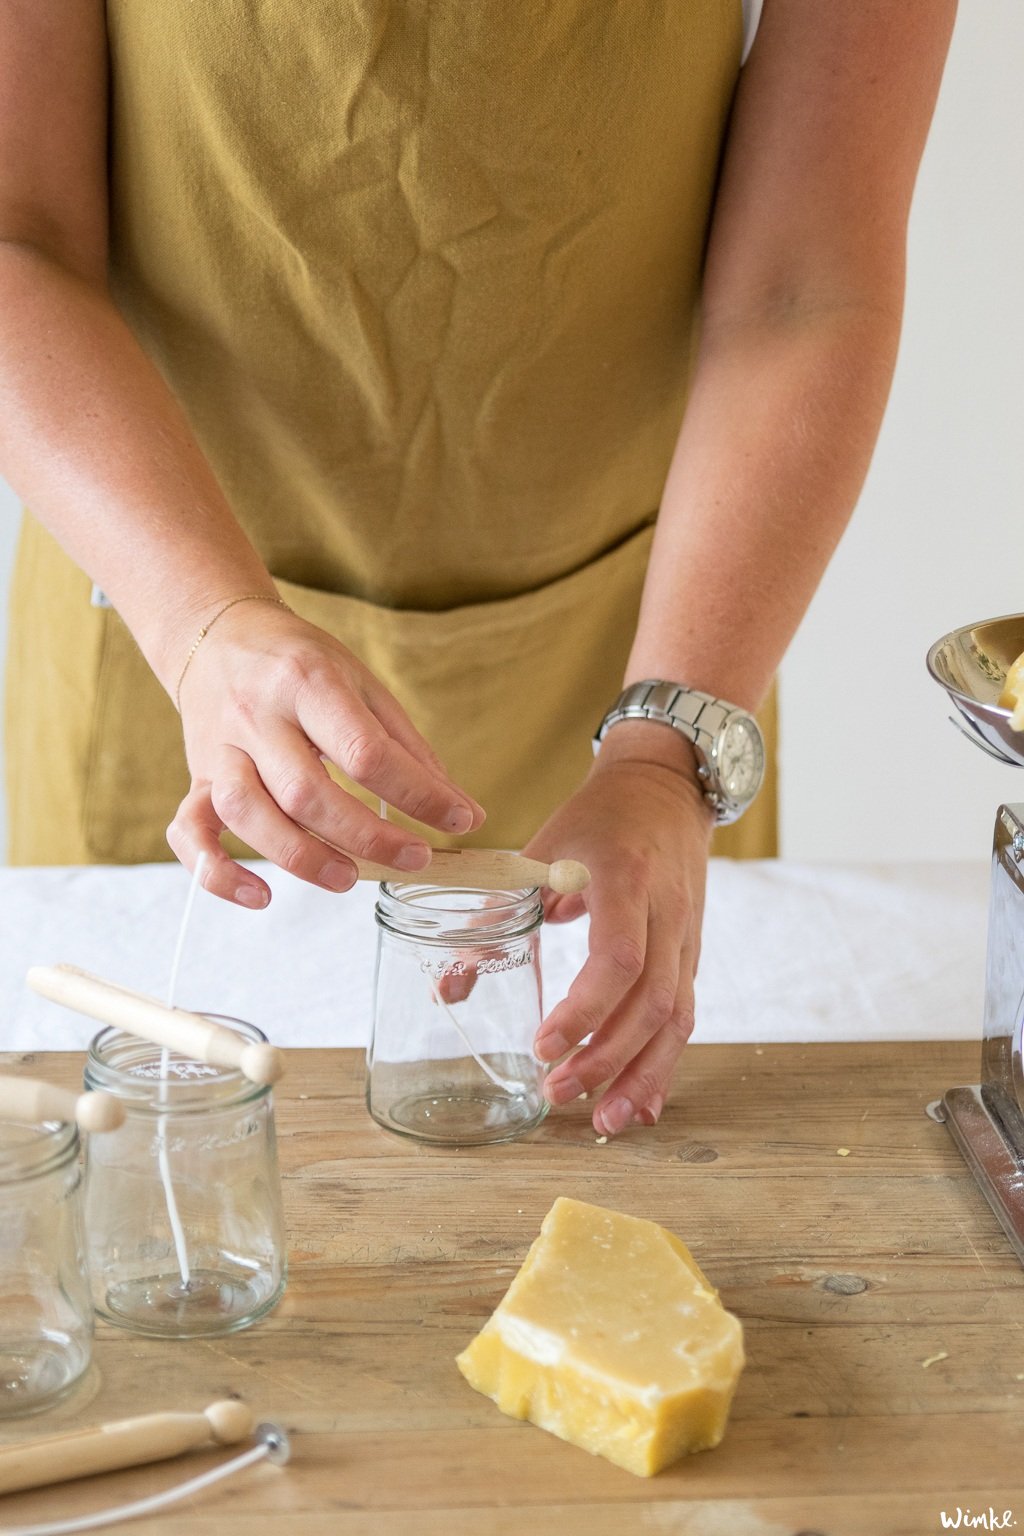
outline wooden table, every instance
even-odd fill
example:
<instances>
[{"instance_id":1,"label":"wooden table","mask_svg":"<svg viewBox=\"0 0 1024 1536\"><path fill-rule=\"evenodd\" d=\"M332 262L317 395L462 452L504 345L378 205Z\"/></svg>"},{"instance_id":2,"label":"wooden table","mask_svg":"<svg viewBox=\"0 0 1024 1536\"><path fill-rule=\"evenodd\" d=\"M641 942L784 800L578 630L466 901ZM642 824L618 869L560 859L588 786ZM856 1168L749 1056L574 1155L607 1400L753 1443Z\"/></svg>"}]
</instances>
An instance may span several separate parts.
<instances>
[{"instance_id":1,"label":"wooden table","mask_svg":"<svg viewBox=\"0 0 1024 1536\"><path fill-rule=\"evenodd\" d=\"M101 1326L90 1381L49 1416L3 1430L6 1439L167 1407L194 1408L235 1393L294 1435L289 1466L261 1465L129 1530L209 1536L343 1536L414 1532L419 1536L606 1536L635 1531L695 1536L929 1536L958 1511L1011 1513L1024 1530L1024 1274L943 1127L925 1116L926 1103L977 1072L977 1045L935 1044L692 1046L685 1051L676 1094L660 1125L598 1145L584 1103L552 1117L528 1140L490 1149L436 1151L392 1137L367 1119L360 1052L292 1051L277 1110L290 1245L289 1291L274 1315L252 1331L201 1343L147 1340ZM557 1194L572 1195L656 1220L681 1234L745 1326L748 1358L723 1445L644 1481L504 1415L462 1380L452 1360L493 1309ZM82 1513L151 1493L232 1453L217 1451L8 1499L0 1505L3 1526ZM58 1054L0 1059L3 1065L75 1085L82 1058Z\"/></svg>"}]
</instances>

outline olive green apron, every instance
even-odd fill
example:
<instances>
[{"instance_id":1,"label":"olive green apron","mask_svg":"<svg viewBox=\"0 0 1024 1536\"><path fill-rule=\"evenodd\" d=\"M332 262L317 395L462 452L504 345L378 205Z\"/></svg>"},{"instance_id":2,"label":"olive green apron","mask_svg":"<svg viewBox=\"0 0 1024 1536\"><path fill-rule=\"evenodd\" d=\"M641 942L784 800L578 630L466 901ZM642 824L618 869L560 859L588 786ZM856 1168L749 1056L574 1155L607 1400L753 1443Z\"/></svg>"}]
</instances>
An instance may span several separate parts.
<instances>
[{"instance_id":1,"label":"olive green apron","mask_svg":"<svg viewBox=\"0 0 1024 1536\"><path fill-rule=\"evenodd\" d=\"M621 686L662 487L685 405L704 244L741 44L741 0L309 0L107 0L111 55L111 282L118 304L179 397L231 503L291 605L351 647L398 697L454 774L490 811L479 841L520 846L586 775L592 731ZM9 704L10 857L19 862L133 861L168 857L163 832L188 784L176 716L115 613L89 605L89 584L41 529L27 520L15 573ZM774 793L734 831L732 851L774 852Z\"/></svg>"}]
</instances>

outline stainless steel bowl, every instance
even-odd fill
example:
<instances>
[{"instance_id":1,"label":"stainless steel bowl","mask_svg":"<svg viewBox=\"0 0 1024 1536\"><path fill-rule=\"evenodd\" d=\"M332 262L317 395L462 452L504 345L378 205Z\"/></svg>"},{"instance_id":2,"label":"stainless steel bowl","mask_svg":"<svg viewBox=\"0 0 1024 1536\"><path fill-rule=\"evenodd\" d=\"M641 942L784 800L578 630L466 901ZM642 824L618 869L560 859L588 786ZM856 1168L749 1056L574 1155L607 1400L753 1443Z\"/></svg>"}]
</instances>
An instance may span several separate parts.
<instances>
[{"instance_id":1,"label":"stainless steel bowl","mask_svg":"<svg viewBox=\"0 0 1024 1536\"><path fill-rule=\"evenodd\" d=\"M1024 733L1010 728L1010 710L997 704L1009 667L1024 650L1024 617L1023 613L991 619L956 629L935 642L928 651L927 664L930 674L946 691L966 725L959 726L979 747L1008 764L1024 766Z\"/></svg>"}]
</instances>

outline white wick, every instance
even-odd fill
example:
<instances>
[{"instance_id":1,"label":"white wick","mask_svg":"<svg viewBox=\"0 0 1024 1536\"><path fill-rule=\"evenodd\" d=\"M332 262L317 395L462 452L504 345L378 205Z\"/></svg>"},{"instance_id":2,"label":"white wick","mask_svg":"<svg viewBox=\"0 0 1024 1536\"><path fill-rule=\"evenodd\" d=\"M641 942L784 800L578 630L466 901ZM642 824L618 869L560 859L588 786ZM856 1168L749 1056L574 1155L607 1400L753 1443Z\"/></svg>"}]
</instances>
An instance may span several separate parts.
<instances>
[{"instance_id":1,"label":"white wick","mask_svg":"<svg viewBox=\"0 0 1024 1536\"><path fill-rule=\"evenodd\" d=\"M187 1290L192 1282L185 1237L170 1176L169 1158L166 1137L166 1116L160 1115L158 1122L158 1162L182 1286ZM207 860L206 852L201 852L197 859L183 912L172 962L167 994L167 1007L173 1008L184 944L196 896ZM166 1103L166 1089L169 1073L169 1048L163 1047L161 1051L158 1103Z\"/></svg>"},{"instance_id":2,"label":"white wick","mask_svg":"<svg viewBox=\"0 0 1024 1536\"><path fill-rule=\"evenodd\" d=\"M452 1008L442 996L436 982L430 977L430 986L435 1001L442 1009L467 1048L472 1058L490 1081L505 1092L515 1096L522 1096L524 1088L522 1081L513 1081L503 1076L492 1068L486 1060L477 1050L472 1040L462 1026ZM516 1052L497 1019L491 1021L498 1034L504 1039L508 1054L514 1058Z\"/></svg>"}]
</instances>

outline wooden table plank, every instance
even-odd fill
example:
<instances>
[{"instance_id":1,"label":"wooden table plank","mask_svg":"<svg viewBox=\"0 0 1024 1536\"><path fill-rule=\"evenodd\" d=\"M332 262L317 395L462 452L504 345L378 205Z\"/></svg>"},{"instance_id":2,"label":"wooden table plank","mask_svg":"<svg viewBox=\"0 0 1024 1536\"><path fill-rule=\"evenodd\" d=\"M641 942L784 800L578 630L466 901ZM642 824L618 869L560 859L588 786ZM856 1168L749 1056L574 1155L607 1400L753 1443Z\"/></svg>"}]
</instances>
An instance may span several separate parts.
<instances>
[{"instance_id":1,"label":"wooden table plank","mask_svg":"<svg viewBox=\"0 0 1024 1536\"><path fill-rule=\"evenodd\" d=\"M1024 1274L943 1128L925 1117L926 1103L976 1072L977 1046L941 1045L689 1046L663 1123L598 1145L584 1103L551 1118L527 1140L493 1149L439 1150L394 1138L368 1121L362 1099L362 1060L359 1052L292 1052L276 1108L292 1262L288 1293L276 1313L257 1328L218 1341L153 1341L101 1326L90 1381L45 1419L4 1426L6 1439L166 1406L199 1407L221 1394L243 1395L263 1418L279 1417L295 1438L288 1468L259 1467L134 1529L213 1536L259 1536L297 1518L305 1534L415 1530L422 1536L532 1531L599 1536L624 1527L693 1536L926 1536L957 1510L1012 1512L1024 1529L1024 1473L1017 1450L1024 1402ZM556 1195L570 1194L658 1220L684 1237L745 1326L748 1360L723 1446L644 1481L504 1417L460 1378L452 1360L498 1301ZM52 1518L143 1495L224 1458L217 1452L4 1500L3 1523ZM82 1058L39 1054L0 1062L73 1086Z\"/></svg>"}]
</instances>

